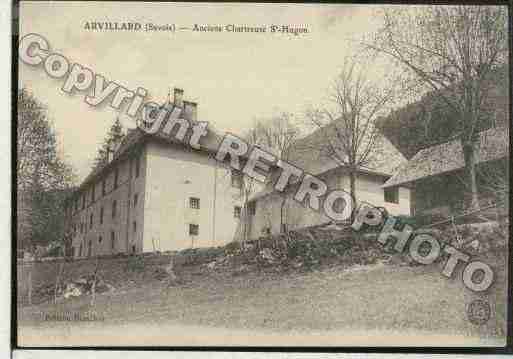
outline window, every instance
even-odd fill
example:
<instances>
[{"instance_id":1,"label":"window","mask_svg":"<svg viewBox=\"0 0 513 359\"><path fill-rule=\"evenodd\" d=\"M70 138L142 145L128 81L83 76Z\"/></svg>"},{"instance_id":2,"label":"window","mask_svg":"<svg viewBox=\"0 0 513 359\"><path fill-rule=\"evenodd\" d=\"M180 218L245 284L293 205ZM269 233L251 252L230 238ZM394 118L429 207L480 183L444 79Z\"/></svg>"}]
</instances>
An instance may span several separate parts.
<instances>
[{"instance_id":1,"label":"window","mask_svg":"<svg viewBox=\"0 0 513 359\"><path fill-rule=\"evenodd\" d=\"M137 229L137 225L136 221L133 221L133 232L136 233Z\"/></svg>"},{"instance_id":2,"label":"window","mask_svg":"<svg viewBox=\"0 0 513 359\"><path fill-rule=\"evenodd\" d=\"M256 202L250 202L248 205L248 211L250 216L254 216L256 213Z\"/></svg>"},{"instance_id":3,"label":"window","mask_svg":"<svg viewBox=\"0 0 513 359\"><path fill-rule=\"evenodd\" d=\"M90 239L88 242L88 257L91 257L92 255L92 242Z\"/></svg>"},{"instance_id":4,"label":"window","mask_svg":"<svg viewBox=\"0 0 513 359\"><path fill-rule=\"evenodd\" d=\"M101 243L102 241L102 236L99 236L99 238L98 242Z\"/></svg>"},{"instance_id":5,"label":"window","mask_svg":"<svg viewBox=\"0 0 513 359\"><path fill-rule=\"evenodd\" d=\"M82 210L85 209L86 199L85 193L82 197Z\"/></svg>"},{"instance_id":6,"label":"window","mask_svg":"<svg viewBox=\"0 0 513 359\"><path fill-rule=\"evenodd\" d=\"M114 188L115 190L118 186L119 174L119 169L117 168L115 169L114 178Z\"/></svg>"},{"instance_id":7,"label":"window","mask_svg":"<svg viewBox=\"0 0 513 359\"><path fill-rule=\"evenodd\" d=\"M199 225L195 224L189 224L189 235L193 236L197 236L199 233Z\"/></svg>"},{"instance_id":8,"label":"window","mask_svg":"<svg viewBox=\"0 0 513 359\"><path fill-rule=\"evenodd\" d=\"M113 231L111 231L111 248L113 252L115 249L115 232Z\"/></svg>"},{"instance_id":9,"label":"window","mask_svg":"<svg viewBox=\"0 0 513 359\"><path fill-rule=\"evenodd\" d=\"M101 207L100 210L100 224L103 224L104 211L104 207Z\"/></svg>"},{"instance_id":10,"label":"window","mask_svg":"<svg viewBox=\"0 0 513 359\"><path fill-rule=\"evenodd\" d=\"M385 202L389 203L393 203L398 204L399 202L398 187L395 187L391 188L386 188L384 191L384 198Z\"/></svg>"},{"instance_id":11,"label":"window","mask_svg":"<svg viewBox=\"0 0 513 359\"><path fill-rule=\"evenodd\" d=\"M102 196L105 196L106 194L106 181L104 178L102 181Z\"/></svg>"},{"instance_id":12,"label":"window","mask_svg":"<svg viewBox=\"0 0 513 359\"><path fill-rule=\"evenodd\" d=\"M80 225L80 233L82 234L84 230L83 226L83 222L81 222Z\"/></svg>"},{"instance_id":13,"label":"window","mask_svg":"<svg viewBox=\"0 0 513 359\"><path fill-rule=\"evenodd\" d=\"M94 228L93 227L93 213L91 213L90 216L90 229Z\"/></svg>"},{"instance_id":14,"label":"window","mask_svg":"<svg viewBox=\"0 0 513 359\"><path fill-rule=\"evenodd\" d=\"M114 219L116 217L117 207L117 202L115 199L112 204L112 218Z\"/></svg>"},{"instance_id":15,"label":"window","mask_svg":"<svg viewBox=\"0 0 513 359\"><path fill-rule=\"evenodd\" d=\"M241 216L241 207L239 206L235 206L234 209L234 217L236 218L240 218Z\"/></svg>"},{"instance_id":16,"label":"window","mask_svg":"<svg viewBox=\"0 0 513 359\"><path fill-rule=\"evenodd\" d=\"M136 178L139 177L140 169L140 158L139 154L136 158L135 169L135 176Z\"/></svg>"},{"instance_id":17,"label":"window","mask_svg":"<svg viewBox=\"0 0 513 359\"><path fill-rule=\"evenodd\" d=\"M91 191L91 203L93 203L95 198L95 186L93 183Z\"/></svg>"},{"instance_id":18,"label":"window","mask_svg":"<svg viewBox=\"0 0 513 359\"><path fill-rule=\"evenodd\" d=\"M82 255L82 243L80 243L79 252L79 257L83 256Z\"/></svg>"},{"instance_id":19,"label":"window","mask_svg":"<svg viewBox=\"0 0 513 359\"><path fill-rule=\"evenodd\" d=\"M135 195L134 193L134 198L133 203L134 207L136 207L138 202L138 193L136 193Z\"/></svg>"},{"instance_id":20,"label":"window","mask_svg":"<svg viewBox=\"0 0 513 359\"><path fill-rule=\"evenodd\" d=\"M200 207L200 198L190 197L190 208L197 209L201 208Z\"/></svg>"},{"instance_id":21,"label":"window","mask_svg":"<svg viewBox=\"0 0 513 359\"><path fill-rule=\"evenodd\" d=\"M132 253L135 253L136 251L136 246L134 245L132 245Z\"/></svg>"},{"instance_id":22,"label":"window","mask_svg":"<svg viewBox=\"0 0 513 359\"><path fill-rule=\"evenodd\" d=\"M235 188L242 188L243 180L243 176L242 172L232 169L231 174L231 186Z\"/></svg>"}]
</instances>

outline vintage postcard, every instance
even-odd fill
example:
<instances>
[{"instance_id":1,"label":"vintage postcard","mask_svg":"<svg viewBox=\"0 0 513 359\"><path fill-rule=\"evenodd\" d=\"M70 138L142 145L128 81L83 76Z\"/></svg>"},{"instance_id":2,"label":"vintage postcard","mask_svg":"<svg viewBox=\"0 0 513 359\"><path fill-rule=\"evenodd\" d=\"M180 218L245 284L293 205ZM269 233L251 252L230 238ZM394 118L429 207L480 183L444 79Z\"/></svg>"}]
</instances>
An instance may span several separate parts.
<instances>
[{"instance_id":1,"label":"vintage postcard","mask_svg":"<svg viewBox=\"0 0 513 359\"><path fill-rule=\"evenodd\" d=\"M19 6L15 55L17 76L15 186L15 244L16 342L19 347L417 347L502 348L507 345L509 212L510 73L508 5L397 5L286 3L72 2L22 1Z\"/></svg>"}]
</instances>

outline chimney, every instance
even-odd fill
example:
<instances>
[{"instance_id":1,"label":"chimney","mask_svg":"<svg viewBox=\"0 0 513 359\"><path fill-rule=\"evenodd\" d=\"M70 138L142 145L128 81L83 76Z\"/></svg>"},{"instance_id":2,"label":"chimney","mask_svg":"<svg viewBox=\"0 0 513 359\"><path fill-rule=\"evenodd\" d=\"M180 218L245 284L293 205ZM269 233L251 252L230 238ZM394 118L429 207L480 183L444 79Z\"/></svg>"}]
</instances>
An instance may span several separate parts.
<instances>
[{"instance_id":1,"label":"chimney","mask_svg":"<svg viewBox=\"0 0 513 359\"><path fill-rule=\"evenodd\" d=\"M195 122L197 121L197 103L195 102L187 101L183 101L184 109L184 117L188 120Z\"/></svg>"},{"instance_id":2,"label":"chimney","mask_svg":"<svg viewBox=\"0 0 513 359\"><path fill-rule=\"evenodd\" d=\"M178 107L183 107L183 98L184 90L179 88L174 88L174 105Z\"/></svg>"}]
</instances>

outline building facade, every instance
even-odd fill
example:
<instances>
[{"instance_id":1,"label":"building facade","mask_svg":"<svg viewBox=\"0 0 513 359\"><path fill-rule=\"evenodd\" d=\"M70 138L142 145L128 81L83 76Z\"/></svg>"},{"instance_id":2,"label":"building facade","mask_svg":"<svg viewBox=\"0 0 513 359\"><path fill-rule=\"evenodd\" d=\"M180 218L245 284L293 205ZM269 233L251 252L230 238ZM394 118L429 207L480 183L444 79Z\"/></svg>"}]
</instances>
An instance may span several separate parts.
<instances>
[{"instance_id":1,"label":"building facade","mask_svg":"<svg viewBox=\"0 0 513 359\"><path fill-rule=\"evenodd\" d=\"M429 215L433 214L447 217L466 210L465 198L471 193L466 179L464 155L460 140L457 139L422 149L406 163L398 169L394 175L384 185L384 189L391 189L403 186L411 188L415 201L415 214L422 215ZM509 129L505 127L497 127L479 132L475 144L475 162L477 186L481 206L485 206L498 200L509 191Z\"/></svg>"},{"instance_id":2,"label":"building facade","mask_svg":"<svg viewBox=\"0 0 513 359\"><path fill-rule=\"evenodd\" d=\"M200 142L202 150L196 150L180 141L174 141L172 136L159 133L150 135L139 128L128 133L105 164L92 172L70 198L67 207L68 221L72 235L73 257L79 257L177 250L200 247L219 246L232 241L240 230L240 218L242 210L241 177L227 166L216 161L214 153L221 138L211 130ZM166 105L171 110L176 107L183 108L183 117L192 123L196 122L197 104L181 100L182 90L175 90L175 101Z\"/></svg>"},{"instance_id":3,"label":"building facade","mask_svg":"<svg viewBox=\"0 0 513 359\"><path fill-rule=\"evenodd\" d=\"M272 184L276 182L276 177L260 192L251 197L246 224L248 238L257 238L263 235L279 233L286 229L290 230L298 228L328 223L332 220L318 211L311 209L304 203L299 203L293 199L298 186L290 186L289 190L284 193L279 193L273 189ZM397 186L390 188L383 188L384 184L400 166L407 162L403 155L385 138L380 136L373 154L369 158L368 167L360 167L356 175L355 183L356 203L352 205L355 209L360 203L365 202L374 206L386 208L388 212L394 215L409 215L411 211L410 189L406 186ZM322 128L295 142L288 162L323 181L328 186L328 191L335 190L344 190L350 193L350 179L348 170L331 156L326 147L335 131L326 128ZM337 126L336 122L327 126Z\"/></svg>"},{"instance_id":4,"label":"building facade","mask_svg":"<svg viewBox=\"0 0 513 359\"><path fill-rule=\"evenodd\" d=\"M305 203L300 203L293 199L297 186L293 186L287 193L279 193L269 188L254 196L250 201L247 224L249 237L255 239L266 234L277 234L284 230L283 225L288 230L328 223L332 220L321 212L307 207ZM410 188L400 186L384 189L383 185L390 176L380 173L362 170L358 173L355 181L357 201L356 205L365 202L374 206L386 208L389 213L395 215L410 215ZM343 168L339 167L315 176L327 184L329 190L342 189L348 192L350 187L348 172Z\"/></svg>"},{"instance_id":5,"label":"building facade","mask_svg":"<svg viewBox=\"0 0 513 359\"><path fill-rule=\"evenodd\" d=\"M217 161L215 155L223 138L210 128L200 142L200 150L187 144L192 137L182 126L184 121L171 122L169 115L156 132L133 129L122 139L106 162L91 173L69 199L67 209L73 256L80 257L180 250L191 248L220 246L232 241L259 237L263 234L278 233L286 227L292 229L330 222L329 218L294 200L294 184L285 195L273 191L272 184L278 172L272 171L268 185L255 184L253 193L245 205L242 174L231 169L228 164ZM385 208L392 214L410 214L410 190L404 186L383 187L394 169L407 160L385 139L372 167L359 169L356 178L357 205L362 202ZM330 189L342 189L349 192L349 176L347 169L333 161L320 147L326 140L326 136L318 130L297 142L289 162L324 181ZM183 90L176 89L173 103L169 102L162 106L170 114L178 108L189 126L197 123L197 104L182 100ZM178 136L179 132L188 134L184 137Z\"/></svg>"}]
</instances>

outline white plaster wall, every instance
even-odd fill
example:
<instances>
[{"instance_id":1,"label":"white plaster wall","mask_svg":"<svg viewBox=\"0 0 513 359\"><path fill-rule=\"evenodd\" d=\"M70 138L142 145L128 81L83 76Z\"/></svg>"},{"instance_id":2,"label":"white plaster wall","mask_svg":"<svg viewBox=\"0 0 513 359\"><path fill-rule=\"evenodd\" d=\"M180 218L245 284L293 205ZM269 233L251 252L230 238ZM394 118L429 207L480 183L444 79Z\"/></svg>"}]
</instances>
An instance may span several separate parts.
<instances>
[{"instance_id":1,"label":"white plaster wall","mask_svg":"<svg viewBox=\"0 0 513 359\"><path fill-rule=\"evenodd\" d=\"M375 206L385 207L391 214L396 215L402 214L406 215L410 215L410 190L406 188L399 188L399 204L389 203L384 201L383 179L379 176L361 174L357 177L356 184L357 200L358 204L364 201ZM249 218L251 231L250 232L250 238L257 238L263 234L263 228L270 227L271 233L275 234L280 232L280 208L283 197L275 193L273 193L257 200L256 207L256 215ZM315 211L294 200L293 197L296 191L294 189L287 197L284 217L289 229L300 228L325 223L331 220L327 216L323 215L321 211ZM328 186L329 190L338 189L343 189L349 192L349 179L348 174L338 169L319 176Z\"/></svg>"},{"instance_id":2,"label":"white plaster wall","mask_svg":"<svg viewBox=\"0 0 513 359\"><path fill-rule=\"evenodd\" d=\"M409 188L399 187L399 204L385 202L384 197L384 189L380 186L384 183L381 177L364 174L360 174L357 179L356 184L357 202L359 203L363 201L379 207L385 207L390 214L395 215L410 215L410 192ZM347 190L349 187L349 178L345 176L344 181L347 181Z\"/></svg>"},{"instance_id":3,"label":"white plaster wall","mask_svg":"<svg viewBox=\"0 0 513 359\"><path fill-rule=\"evenodd\" d=\"M143 251L162 250L178 250L194 247L201 247L218 246L232 241L240 223L238 218L234 218L234 205L242 205L239 190L231 186L231 177L229 169L219 163L205 153L169 144L149 143L147 147L146 186L146 195L144 205L144 228ZM189 236L189 223L199 224L199 236ZM190 197L200 198L200 209L190 209L189 201Z\"/></svg>"}]
</instances>

